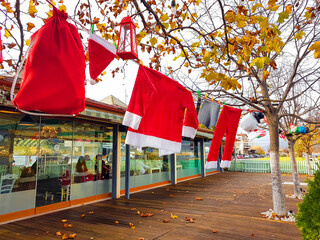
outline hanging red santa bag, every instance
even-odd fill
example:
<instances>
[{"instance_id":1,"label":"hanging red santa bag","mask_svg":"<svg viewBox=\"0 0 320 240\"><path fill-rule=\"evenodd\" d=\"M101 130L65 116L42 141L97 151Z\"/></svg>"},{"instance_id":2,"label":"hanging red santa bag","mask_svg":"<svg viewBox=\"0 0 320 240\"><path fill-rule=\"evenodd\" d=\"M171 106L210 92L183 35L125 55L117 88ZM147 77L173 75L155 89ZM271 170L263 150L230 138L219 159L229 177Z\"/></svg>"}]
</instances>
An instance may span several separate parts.
<instances>
[{"instance_id":1,"label":"hanging red santa bag","mask_svg":"<svg viewBox=\"0 0 320 240\"><path fill-rule=\"evenodd\" d=\"M20 110L35 111L39 111L51 114L58 114L75 115L84 110L85 106L85 57L83 47L77 30L75 26L67 22L68 15L63 11L53 8L53 17L31 37L32 46L27 57L19 91L13 100L13 104Z\"/></svg>"}]
</instances>

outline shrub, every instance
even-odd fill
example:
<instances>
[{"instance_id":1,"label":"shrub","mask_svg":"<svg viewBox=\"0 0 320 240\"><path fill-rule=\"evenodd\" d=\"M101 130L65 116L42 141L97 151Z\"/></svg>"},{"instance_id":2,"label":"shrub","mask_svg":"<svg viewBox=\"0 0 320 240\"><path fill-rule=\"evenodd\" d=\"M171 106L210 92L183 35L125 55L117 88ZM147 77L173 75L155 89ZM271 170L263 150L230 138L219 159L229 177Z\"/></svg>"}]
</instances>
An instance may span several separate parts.
<instances>
[{"instance_id":1,"label":"shrub","mask_svg":"<svg viewBox=\"0 0 320 240\"><path fill-rule=\"evenodd\" d=\"M298 204L298 213L296 216L296 223L299 228L302 232L304 239L309 240L320 240L320 170L320 166L318 163L318 169L314 175L314 180L307 180L308 184L308 192L305 196L303 202Z\"/></svg>"}]
</instances>

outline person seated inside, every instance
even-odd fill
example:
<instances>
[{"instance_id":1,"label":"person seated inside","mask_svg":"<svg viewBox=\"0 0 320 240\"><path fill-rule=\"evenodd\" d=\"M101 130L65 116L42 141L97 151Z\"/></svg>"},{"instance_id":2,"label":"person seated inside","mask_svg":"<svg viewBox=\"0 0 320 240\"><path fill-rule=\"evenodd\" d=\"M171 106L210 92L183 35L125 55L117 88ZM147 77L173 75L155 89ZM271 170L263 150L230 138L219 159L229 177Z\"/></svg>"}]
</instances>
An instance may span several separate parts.
<instances>
[{"instance_id":1,"label":"person seated inside","mask_svg":"<svg viewBox=\"0 0 320 240\"><path fill-rule=\"evenodd\" d=\"M137 166L140 170L140 174L142 175L146 173L147 170L150 170L150 167L143 162L144 161L138 160L137 162Z\"/></svg>"},{"instance_id":2,"label":"person seated inside","mask_svg":"<svg viewBox=\"0 0 320 240\"><path fill-rule=\"evenodd\" d=\"M85 182L86 181L86 177L88 170L85 159L83 156L80 156L77 162L76 167L76 171L74 181L77 183L81 182Z\"/></svg>"}]
</instances>

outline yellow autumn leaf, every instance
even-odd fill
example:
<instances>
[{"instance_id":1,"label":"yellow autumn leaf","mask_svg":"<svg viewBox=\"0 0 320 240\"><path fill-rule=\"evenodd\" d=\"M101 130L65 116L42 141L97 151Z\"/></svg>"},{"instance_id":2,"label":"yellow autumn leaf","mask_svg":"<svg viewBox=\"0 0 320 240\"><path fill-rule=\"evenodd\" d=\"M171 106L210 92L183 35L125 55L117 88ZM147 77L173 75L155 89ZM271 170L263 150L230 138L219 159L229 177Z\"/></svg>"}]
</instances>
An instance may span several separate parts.
<instances>
[{"instance_id":1,"label":"yellow autumn leaf","mask_svg":"<svg viewBox=\"0 0 320 240\"><path fill-rule=\"evenodd\" d=\"M3 35L7 38L11 37L11 34L9 29L5 29L5 34Z\"/></svg>"},{"instance_id":2,"label":"yellow autumn leaf","mask_svg":"<svg viewBox=\"0 0 320 240\"><path fill-rule=\"evenodd\" d=\"M158 32L160 31L160 26L158 25L156 26L155 27L155 31Z\"/></svg>"},{"instance_id":3,"label":"yellow autumn leaf","mask_svg":"<svg viewBox=\"0 0 320 240\"><path fill-rule=\"evenodd\" d=\"M37 13L37 9L35 7L33 0L30 0L29 4L29 8L28 11L30 15L30 16L34 18L35 17L35 13Z\"/></svg>"},{"instance_id":4,"label":"yellow autumn leaf","mask_svg":"<svg viewBox=\"0 0 320 240\"><path fill-rule=\"evenodd\" d=\"M60 5L59 8L60 11L64 11L66 14L67 10L65 5Z\"/></svg>"},{"instance_id":5,"label":"yellow autumn leaf","mask_svg":"<svg viewBox=\"0 0 320 240\"><path fill-rule=\"evenodd\" d=\"M178 217L178 216L171 214L171 219L177 219Z\"/></svg>"},{"instance_id":6,"label":"yellow autumn leaf","mask_svg":"<svg viewBox=\"0 0 320 240\"><path fill-rule=\"evenodd\" d=\"M168 20L169 18L167 14L162 14L160 18L162 22L163 21L164 22Z\"/></svg>"},{"instance_id":7,"label":"yellow autumn leaf","mask_svg":"<svg viewBox=\"0 0 320 240\"><path fill-rule=\"evenodd\" d=\"M28 39L25 41L27 46L30 46L30 39Z\"/></svg>"},{"instance_id":8,"label":"yellow autumn leaf","mask_svg":"<svg viewBox=\"0 0 320 240\"><path fill-rule=\"evenodd\" d=\"M190 46L193 47L200 47L200 42L195 42Z\"/></svg>"},{"instance_id":9,"label":"yellow autumn leaf","mask_svg":"<svg viewBox=\"0 0 320 240\"><path fill-rule=\"evenodd\" d=\"M252 8L252 12L255 13L256 9L260 7L261 8L263 8L263 5L260 3L255 4Z\"/></svg>"},{"instance_id":10,"label":"yellow autumn leaf","mask_svg":"<svg viewBox=\"0 0 320 240\"><path fill-rule=\"evenodd\" d=\"M163 25L167 30L169 27L169 23L163 23Z\"/></svg>"},{"instance_id":11,"label":"yellow autumn leaf","mask_svg":"<svg viewBox=\"0 0 320 240\"><path fill-rule=\"evenodd\" d=\"M27 31L29 31L35 27L36 26L32 23L28 22L27 24L28 28L27 26Z\"/></svg>"},{"instance_id":12,"label":"yellow autumn leaf","mask_svg":"<svg viewBox=\"0 0 320 240\"><path fill-rule=\"evenodd\" d=\"M157 38L153 37L150 39L151 46L152 45L153 46L158 42Z\"/></svg>"},{"instance_id":13,"label":"yellow autumn leaf","mask_svg":"<svg viewBox=\"0 0 320 240\"><path fill-rule=\"evenodd\" d=\"M53 16L53 13L51 9L50 11L46 13L49 19L50 18Z\"/></svg>"},{"instance_id":14,"label":"yellow autumn leaf","mask_svg":"<svg viewBox=\"0 0 320 240\"><path fill-rule=\"evenodd\" d=\"M172 29L178 28L177 27L177 23L175 22L174 22L170 23L171 30Z\"/></svg>"},{"instance_id":15,"label":"yellow autumn leaf","mask_svg":"<svg viewBox=\"0 0 320 240\"><path fill-rule=\"evenodd\" d=\"M315 52L314 51L314 56L316 59L320 58L320 41L316 41L308 50L312 50L310 51L314 50Z\"/></svg>"},{"instance_id":16,"label":"yellow autumn leaf","mask_svg":"<svg viewBox=\"0 0 320 240\"><path fill-rule=\"evenodd\" d=\"M209 63L211 58L210 53L206 50L203 56L203 60L205 61L208 66Z\"/></svg>"},{"instance_id":17,"label":"yellow autumn leaf","mask_svg":"<svg viewBox=\"0 0 320 240\"><path fill-rule=\"evenodd\" d=\"M101 76L104 76L106 73L106 71L103 71L101 74Z\"/></svg>"},{"instance_id":18,"label":"yellow autumn leaf","mask_svg":"<svg viewBox=\"0 0 320 240\"><path fill-rule=\"evenodd\" d=\"M189 67L189 62L185 62L184 66L187 67Z\"/></svg>"},{"instance_id":19,"label":"yellow autumn leaf","mask_svg":"<svg viewBox=\"0 0 320 240\"><path fill-rule=\"evenodd\" d=\"M2 1L1 5L5 7L7 12L9 13L13 13L14 12L10 5L10 3L5 2L7 1Z\"/></svg>"},{"instance_id":20,"label":"yellow autumn leaf","mask_svg":"<svg viewBox=\"0 0 320 240\"><path fill-rule=\"evenodd\" d=\"M303 31L299 31L295 34L294 39L300 40L301 39L302 39L305 34Z\"/></svg>"},{"instance_id":21,"label":"yellow autumn leaf","mask_svg":"<svg viewBox=\"0 0 320 240\"><path fill-rule=\"evenodd\" d=\"M292 5L287 5L285 8L287 12L292 13Z\"/></svg>"}]
</instances>

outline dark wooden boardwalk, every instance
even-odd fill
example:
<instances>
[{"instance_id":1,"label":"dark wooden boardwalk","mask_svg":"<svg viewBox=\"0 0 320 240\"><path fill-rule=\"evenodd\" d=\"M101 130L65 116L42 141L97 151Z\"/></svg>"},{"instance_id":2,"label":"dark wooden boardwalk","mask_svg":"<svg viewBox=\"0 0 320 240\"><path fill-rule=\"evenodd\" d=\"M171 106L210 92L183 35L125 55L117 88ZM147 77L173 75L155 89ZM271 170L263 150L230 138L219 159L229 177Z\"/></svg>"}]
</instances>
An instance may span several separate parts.
<instances>
[{"instance_id":1,"label":"dark wooden boardwalk","mask_svg":"<svg viewBox=\"0 0 320 240\"><path fill-rule=\"evenodd\" d=\"M154 189L138 193L132 194L130 201L123 198L116 200L110 200L65 210L3 225L0 225L0 239L20 240L37 239L62 239L54 234L59 231L66 234L76 233L75 239L142 239L157 239L161 240L174 239L195 239L199 240L208 239L302 239L298 230L294 223L271 221L261 217L260 213L272 207L270 174L250 173L240 173L226 172L177 184ZM286 199L286 203L289 210L297 211L296 203L300 201L295 199ZM292 186L284 184L284 190L286 194L292 193ZM68 220L72 227L64 228L62 219ZM152 217L142 217L136 212L145 213L153 213ZM292 181L291 175L284 175L283 180ZM194 218L194 223L187 222L185 217ZM134 230L129 226L130 222L135 225ZM169 219L170 223L164 223L163 219ZM179 218L172 219L171 214ZM200 197L204 200L195 200ZM306 177L302 177L301 182ZM80 216L85 213L85 217ZM213 230L218 231L213 234Z\"/></svg>"}]
</instances>

